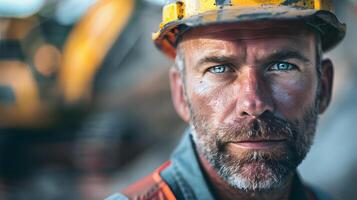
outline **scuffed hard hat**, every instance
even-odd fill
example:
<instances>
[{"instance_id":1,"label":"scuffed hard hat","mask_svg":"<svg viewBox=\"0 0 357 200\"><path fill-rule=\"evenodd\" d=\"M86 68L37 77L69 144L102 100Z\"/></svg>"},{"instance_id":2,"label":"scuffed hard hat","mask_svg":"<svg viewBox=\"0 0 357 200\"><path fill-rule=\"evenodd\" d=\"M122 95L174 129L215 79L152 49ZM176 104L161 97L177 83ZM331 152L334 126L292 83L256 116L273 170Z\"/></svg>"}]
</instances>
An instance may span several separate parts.
<instances>
[{"instance_id":1,"label":"scuffed hard hat","mask_svg":"<svg viewBox=\"0 0 357 200\"><path fill-rule=\"evenodd\" d=\"M312 28L321 35L322 43L322 48L325 52L331 49L339 43L344 38L346 31L346 25L340 22L335 15L333 11L333 5L332 0L169 0L163 8L163 19L158 32L153 34L153 39L157 47L167 55L173 59L176 54L176 49L177 41L184 32L194 27L205 26L215 24L234 23L263 20L302 20L308 26Z\"/></svg>"}]
</instances>

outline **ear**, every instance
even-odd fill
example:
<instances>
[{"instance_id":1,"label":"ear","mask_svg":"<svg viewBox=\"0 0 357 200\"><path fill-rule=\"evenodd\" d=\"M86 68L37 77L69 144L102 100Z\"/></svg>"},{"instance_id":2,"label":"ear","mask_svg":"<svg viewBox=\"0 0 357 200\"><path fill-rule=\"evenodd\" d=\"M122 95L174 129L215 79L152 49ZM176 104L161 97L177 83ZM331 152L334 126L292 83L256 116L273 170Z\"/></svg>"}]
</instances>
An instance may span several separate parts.
<instances>
[{"instance_id":1,"label":"ear","mask_svg":"<svg viewBox=\"0 0 357 200\"><path fill-rule=\"evenodd\" d=\"M179 71L174 67L173 66L170 70L169 75L170 80L171 94L174 106L176 110L179 115L185 122L189 123L190 117L190 112L189 108L188 103L185 97L185 90L183 81Z\"/></svg>"},{"instance_id":2,"label":"ear","mask_svg":"<svg viewBox=\"0 0 357 200\"><path fill-rule=\"evenodd\" d=\"M334 70L333 65L330 59L326 59L322 61L322 62L321 83L321 90L318 98L320 98L319 113L322 114L327 108L330 103L332 95L333 83L334 74Z\"/></svg>"}]
</instances>

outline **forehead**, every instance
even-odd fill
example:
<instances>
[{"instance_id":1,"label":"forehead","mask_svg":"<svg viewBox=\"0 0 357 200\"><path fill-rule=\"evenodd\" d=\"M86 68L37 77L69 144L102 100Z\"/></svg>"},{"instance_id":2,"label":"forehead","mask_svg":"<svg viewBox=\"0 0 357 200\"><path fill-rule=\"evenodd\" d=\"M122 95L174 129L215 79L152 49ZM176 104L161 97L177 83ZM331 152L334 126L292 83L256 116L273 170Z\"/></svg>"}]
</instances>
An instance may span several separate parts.
<instances>
[{"instance_id":1,"label":"forehead","mask_svg":"<svg viewBox=\"0 0 357 200\"><path fill-rule=\"evenodd\" d=\"M314 32L305 27L302 23L293 21L267 22L250 22L238 24L226 24L209 26L196 28L189 31L185 34L179 44L179 48L183 48L186 52L188 50L191 55L198 53L201 55L206 53L221 52L225 54L229 51L244 51L255 50L258 52L266 52L277 51L281 49L291 48L297 51L302 51L307 52L315 50L315 36Z\"/></svg>"}]
</instances>

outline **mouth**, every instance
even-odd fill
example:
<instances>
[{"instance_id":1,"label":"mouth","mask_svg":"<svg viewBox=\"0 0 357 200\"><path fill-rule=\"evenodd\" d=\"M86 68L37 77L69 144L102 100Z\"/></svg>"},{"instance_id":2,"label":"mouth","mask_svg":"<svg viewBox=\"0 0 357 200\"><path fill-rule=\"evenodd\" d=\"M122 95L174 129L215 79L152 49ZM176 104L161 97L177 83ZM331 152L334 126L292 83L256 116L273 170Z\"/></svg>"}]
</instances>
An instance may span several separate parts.
<instances>
[{"instance_id":1,"label":"mouth","mask_svg":"<svg viewBox=\"0 0 357 200\"><path fill-rule=\"evenodd\" d=\"M286 139L273 139L271 140L248 140L244 141L232 142L231 144L236 148L247 150L259 150L270 149L280 147L285 145L287 141Z\"/></svg>"}]
</instances>

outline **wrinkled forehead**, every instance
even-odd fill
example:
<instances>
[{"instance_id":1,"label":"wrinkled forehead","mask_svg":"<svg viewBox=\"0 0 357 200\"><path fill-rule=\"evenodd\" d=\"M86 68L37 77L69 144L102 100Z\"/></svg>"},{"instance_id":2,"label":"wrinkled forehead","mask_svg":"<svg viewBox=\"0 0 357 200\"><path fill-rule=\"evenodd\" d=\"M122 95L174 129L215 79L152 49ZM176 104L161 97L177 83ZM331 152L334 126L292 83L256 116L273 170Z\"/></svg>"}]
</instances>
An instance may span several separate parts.
<instances>
[{"instance_id":1,"label":"wrinkled forehead","mask_svg":"<svg viewBox=\"0 0 357 200\"><path fill-rule=\"evenodd\" d=\"M187 63L194 64L200 61L200 59L207 57L221 57L221 56L233 58L237 60L246 60L252 58L258 62L270 57L270 55L286 52L294 52L304 56L312 61L316 59L316 41L317 35L311 30L305 27L302 23L293 21L269 22L253 22L237 24L226 24L206 26L193 29L185 33L178 46L178 50L186 59Z\"/></svg>"},{"instance_id":2,"label":"wrinkled forehead","mask_svg":"<svg viewBox=\"0 0 357 200\"><path fill-rule=\"evenodd\" d=\"M269 36L273 36L275 35L280 36L284 35L289 36L294 36L307 35L314 34L313 30L309 28L303 23L299 21L257 21L253 22L236 23L226 24L218 24L199 27L192 29L185 33L182 39L187 40L198 38L214 38L231 39L227 36L233 37L231 38L238 37L236 38L242 37L246 35Z\"/></svg>"},{"instance_id":3,"label":"wrinkled forehead","mask_svg":"<svg viewBox=\"0 0 357 200\"><path fill-rule=\"evenodd\" d=\"M303 47L308 43L315 42L317 34L305 26L302 22L296 21L263 21L259 22L250 22L235 24L225 24L200 27L190 30L184 34L179 44L180 47L182 43L190 43L190 46L197 44L199 46L203 46L200 44L215 41L219 42L228 41L234 42L235 41L263 41L272 45L276 43L288 43L285 45L295 45Z\"/></svg>"}]
</instances>

